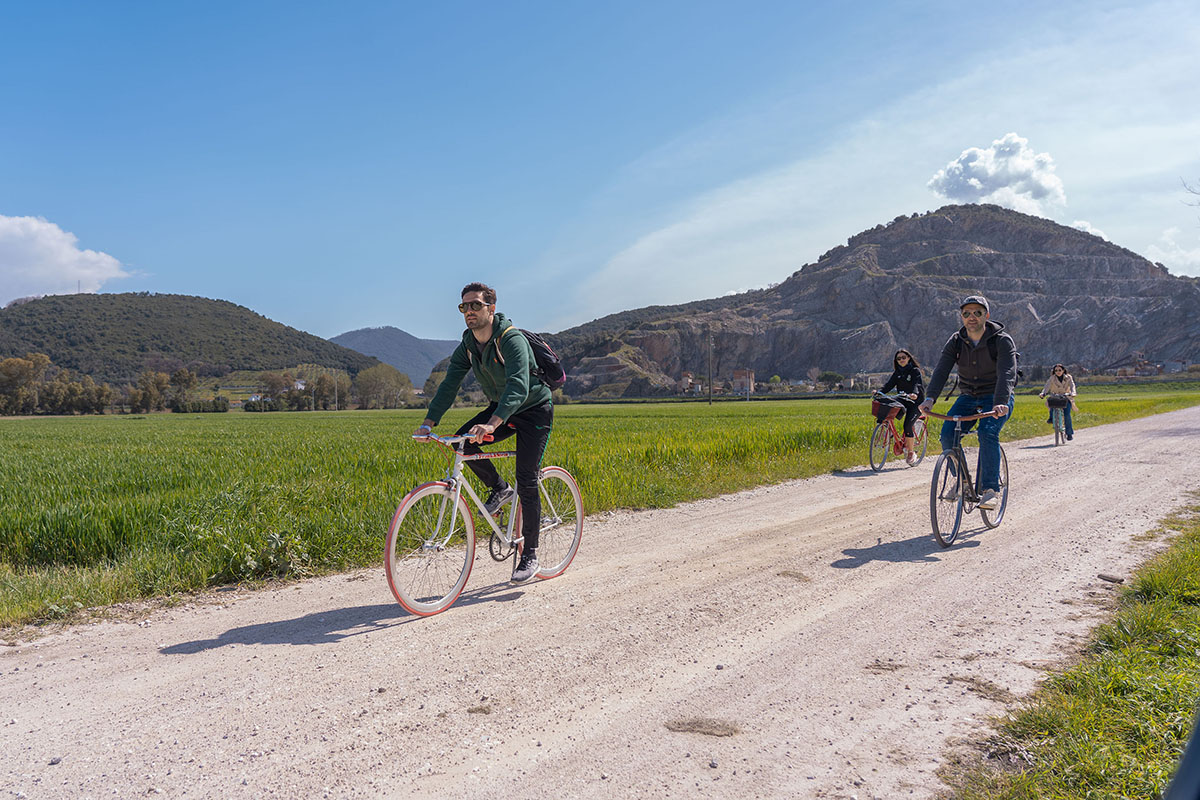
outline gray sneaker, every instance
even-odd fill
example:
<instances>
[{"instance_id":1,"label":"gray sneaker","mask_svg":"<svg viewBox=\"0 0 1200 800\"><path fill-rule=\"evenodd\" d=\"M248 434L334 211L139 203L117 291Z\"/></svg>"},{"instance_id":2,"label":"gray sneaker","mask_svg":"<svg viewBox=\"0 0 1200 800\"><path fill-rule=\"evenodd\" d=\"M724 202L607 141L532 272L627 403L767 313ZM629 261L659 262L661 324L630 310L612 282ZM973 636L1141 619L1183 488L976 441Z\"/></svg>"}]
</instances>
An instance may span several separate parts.
<instances>
[{"instance_id":1,"label":"gray sneaker","mask_svg":"<svg viewBox=\"0 0 1200 800\"><path fill-rule=\"evenodd\" d=\"M531 581L536 575L539 568L539 563L536 555L536 551L531 549L526 549L514 569L511 579L513 583L523 583Z\"/></svg>"},{"instance_id":2,"label":"gray sneaker","mask_svg":"<svg viewBox=\"0 0 1200 800\"><path fill-rule=\"evenodd\" d=\"M511 501L515 494L515 492L512 486L505 486L504 488L496 490L492 490L485 504L485 510L491 515L495 516L503 506Z\"/></svg>"},{"instance_id":3,"label":"gray sneaker","mask_svg":"<svg viewBox=\"0 0 1200 800\"><path fill-rule=\"evenodd\" d=\"M993 510L998 507L1000 500L999 494L996 490L988 489L983 492L977 505L980 509L987 510Z\"/></svg>"}]
</instances>

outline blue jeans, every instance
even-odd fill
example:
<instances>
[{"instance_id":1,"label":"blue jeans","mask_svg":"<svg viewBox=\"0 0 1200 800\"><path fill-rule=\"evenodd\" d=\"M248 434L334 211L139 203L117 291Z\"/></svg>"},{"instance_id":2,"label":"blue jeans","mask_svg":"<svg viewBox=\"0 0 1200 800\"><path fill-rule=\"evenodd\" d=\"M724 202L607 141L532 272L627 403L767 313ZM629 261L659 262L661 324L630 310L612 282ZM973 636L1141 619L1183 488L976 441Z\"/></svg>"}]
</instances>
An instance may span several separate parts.
<instances>
[{"instance_id":1,"label":"blue jeans","mask_svg":"<svg viewBox=\"0 0 1200 800\"><path fill-rule=\"evenodd\" d=\"M1013 412L1010 404L1008 415L999 419L992 417L979 420L979 457L977 469L980 490L985 491L989 489L999 490L1000 445L999 440L999 432ZM952 416L979 413L976 409L989 412L994 406L992 394L978 396L960 395L946 414ZM943 451L953 449L955 422L946 420L941 427L940 438ZM964 433L972 429L976 422L962 423Z\"/></svg>"},{"instance_id":2,"label":"blue jeans","mask_svg":"<svg viewBox=\"0 0 1200 800\"><path fill-rule=\"evenodd\" d=\"M1064 422L1065 432L1068 437L1073 437L1073 426L1071 417L1072 407L1069 403L1067 406L1062 409L1064 413ZM1050 417L1047 422L1052 422L1052 410L1050 410Z\"/></svg>"}]
</instances>

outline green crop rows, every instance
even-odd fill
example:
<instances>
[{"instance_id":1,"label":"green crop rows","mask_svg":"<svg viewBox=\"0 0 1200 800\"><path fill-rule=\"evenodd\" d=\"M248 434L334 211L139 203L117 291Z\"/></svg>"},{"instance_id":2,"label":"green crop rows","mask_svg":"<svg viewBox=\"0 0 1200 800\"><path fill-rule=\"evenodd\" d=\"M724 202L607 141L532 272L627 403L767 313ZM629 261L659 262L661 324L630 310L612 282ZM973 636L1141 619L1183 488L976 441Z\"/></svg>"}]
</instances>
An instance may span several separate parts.
<instances>
[{"instance_id":1,"label":"green crop rows","mask_svg":"<svg viewBox=\"0 0 1200 800\"><path fill-rule=\"evenodd\" d=\"M443 476L447 459L441 448L413 443L408 436L423 414L417 411L284 414L169 415L0 420L0 626L36 622L124 600L167 595L229 582L300 576L380 563L384 534L397 502L413 485ZM620 507L663 507L752 486L864 464L872 421L866 399L765 402L569 405L556 409L556 427L544 462L566 466L580 480L587 513ZM1124 389L1089 394L1075 420L1078 428L1200 404L1200 390ZM1037 398L1022 397L1004 435L1008 439L1048 433L1043 408ZM472 412L463 409L449 415L439 430L449 433Z\"/></svg>"}]
</instances>

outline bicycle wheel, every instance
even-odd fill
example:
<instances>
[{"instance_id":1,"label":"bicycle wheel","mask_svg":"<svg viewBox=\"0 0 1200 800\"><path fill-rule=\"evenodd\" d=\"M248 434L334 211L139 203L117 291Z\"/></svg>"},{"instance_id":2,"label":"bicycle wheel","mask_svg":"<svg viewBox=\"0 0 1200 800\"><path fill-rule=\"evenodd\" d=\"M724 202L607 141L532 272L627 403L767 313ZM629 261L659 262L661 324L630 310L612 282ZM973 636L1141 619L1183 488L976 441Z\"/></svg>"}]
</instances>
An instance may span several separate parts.
<instances>
[{"instance_id":1,"label":"bicycle wheel","mask_svg":"<svg viewBox=\"0 0 1200 800\"><path fill-rule=\"evenodd\" d=\"M984 523L988 528L995 528L1000 524L1004 515L1009 492L1009 480L1006 457L1002 446L1001 451L999 474L1000 486L1000 502L996 509L990 510L980 509L981 516Z\"/></svg>"},{"instance_id":2,"label":"bicycle wheel","mask_svg":"<svg viewBox=\"0 0 1200 800\"><path fill-rule=\"evenodd\" d=\"M1054 408L1051 413L1055 436L1055 447L1065 442L1065 433L1064 412L1059 408Z\"/></svg>"},{"instance_id":3,"label":"bicycle wheel","mask_svg":"<svg viewBox=\"0 0 1200 800\"><path fill-rule=\"evenodd\" d=\"M928 443L928 431L924 419L919 419L914 422L913 430L914 432L914 452L916 456L912 466L917 466L922 462L926 454Z\"/></svg>"},{"instance_id":4,"label":"bicycle wheel","mask_svg":"<svg viewBox=\"0 0 1200 800\"><path fill-rule=\"evenodd\" d=\"M464 498L458 496L456 504L453 491L446 483L437 482L417 487L402 500L389 527L386 542L386 570L389 586L397 601L410 613L423 616L439 613L454 603L466 585L473 564L475 547L474 523Z\"/></svg>"},{"instance_id":5,"label":"bicycle wheel","mask_svg":"<svg viewBox=\"0 0 1200 800\"><path fill-rule=\"evenodd\" d=\"M877 424L872 435L869 448L870 467L875 471L880 471L886 461L892 445L891 436L891 425L885 422Z\"/></svg>"},{"instance_id":6,"label":"bicycle wheel","mask_svg":"<svg viewBox=\"0 0 1200 800\"><path fill-rule=\"evenodd\" d=\"M583 514L581 494L576 482L566 469L549 465L541 470L539 485L541 508L541 521L537 554L539 563L538 578L545 579L556 577L565 571L577 553L581 540ZM514 512L517 516L514 525L516 531L521 531L522 511L518 501Z\"/></svg>"},{"instance_id":7,"label":"bicycle wheel","mask_svg":"<svg viewBox=\"0 0 1200 800\"><path fill-rule=\"evenodd\" d=\"M931 483L930 503L932 528L936 539L942 547L949 547L957 537L961 523L963 512L963 501L962 470L956 459L949 451L941 455L935 465Z\"/></svg>"}]
</instances>

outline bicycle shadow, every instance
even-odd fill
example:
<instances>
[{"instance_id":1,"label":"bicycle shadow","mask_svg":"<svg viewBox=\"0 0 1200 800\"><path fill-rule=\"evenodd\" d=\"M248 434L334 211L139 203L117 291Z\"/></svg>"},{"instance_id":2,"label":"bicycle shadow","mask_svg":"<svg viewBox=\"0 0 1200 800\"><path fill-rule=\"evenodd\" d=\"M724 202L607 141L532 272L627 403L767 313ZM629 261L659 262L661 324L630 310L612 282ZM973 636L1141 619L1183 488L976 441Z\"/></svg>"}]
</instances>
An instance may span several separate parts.
<instances>
[{"instance_id":1,"label":"bicycle shadow","mask_svg":"<svg viewBox=\"0 0 1200 800\"><path fill-rule=\"evenodd\" d=\"M855 569L876 561L918 563L929 563L941 561L937 554L964 547L978 547L981 543L973 537L988 529L980 524L979 528L961 531L958 538L950 548L943 548L931 534L922 534L903 540L885 542L879 537L876 545L864 548L847 548L842 551L846 557L832 562L830 566L840 569Z\"/></svg>"},{"instance_id":2,"label":"bicycle shadow","mask_svg":"<svg viewBox=\"0 0 1200 800\"><path fill-rule=\"evenodd\" d=\"M877 474L874 470L869 467L835 470L829 473L835 477L846 478L859 478Z\"/></svg>"},{"instance_id":3,"label":"bicycle shadow","mask_svg":"<svg viewBox=\"0 0 1200 800\"><path fill-rule=\"evenodd\" d=\"M259 623L229 629L215 638L183 642L159 648L159 652L166 655L192 655L230 645L313 645L334 644L354 636L391 629L423 619L406 611L398 603L392 602L315 612L292 619ZM478 588L462 594L448 612L455 608L485 602L511 602L524 596L524 589L514 589L507 581Z\"/></svg>"},{"instance_id":4,"label":"bicycle shadow","mask_svg":"<svg viewBox=\"0 0 1200 800\"><path fill-rule=\"evenodd\" d=\"M1046 443L1048 444L1036 445L1024 445L1017 449L1025 450L1034 449L1034 450L1049 449L1053 449L1060 446L1053 443Z\"/></svg>"},{"instance_id":5,"label":"bicycle shadow","mask_svg":"<svg viewBox=\"0 0 1200 800\"><path fill-rule=\"evenodd\" d=\"M830 472L834 477L851 478L859 478L882 474L894 471L902 471L919 468L920 464L911 467L905 463L901 458L897 463L887 462L881 470L876 471L868 466L856 468L837 470Z\"/></svg>"}]
</instances>

